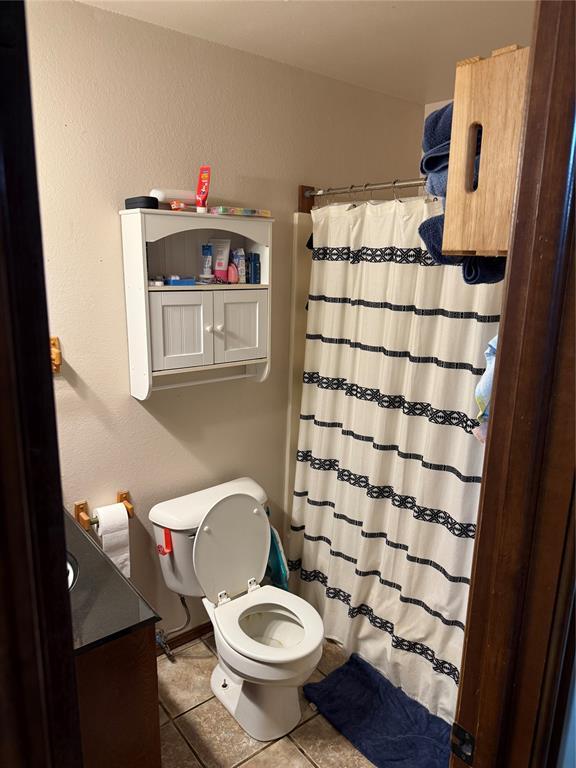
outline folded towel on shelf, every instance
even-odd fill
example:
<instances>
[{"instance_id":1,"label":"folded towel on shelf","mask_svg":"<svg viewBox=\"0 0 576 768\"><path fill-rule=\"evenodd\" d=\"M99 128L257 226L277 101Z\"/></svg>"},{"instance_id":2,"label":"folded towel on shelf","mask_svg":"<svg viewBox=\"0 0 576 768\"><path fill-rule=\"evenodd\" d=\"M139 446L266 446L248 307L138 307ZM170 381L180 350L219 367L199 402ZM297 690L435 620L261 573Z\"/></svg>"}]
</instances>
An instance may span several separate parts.
<instances>
[{"instance_id":1,"label":"folded towel on shelf","mask_svg":"<svg viewBox=\"0 0 576 768\"><path fill-rule=\"evenodd\" d=\"M421 223L418 230L429 254L437 264L448 265L462 265L462 271L464 280L468 285L497 283L505 277L506 258L498 257L468 256L464 257L446 256L442 255L442 247L444 220L444 214L429 218Z\"/></svg>"},{"instance_id":2,"label":"folded towel on shelf","mask_svg":"<svg viewBox=\"0 0 576 768\"><path fill-rule=\"evenodd\" d=\"M461 264L463 260L462 257L448 257L442 255L442 246L444 219L444 215L442 214L430 218L422 222L419 227L419 233L426 246L428 252L435 262L439 264L455 266Z\"/></svg>"},{"instance_id":3,"label":"folded towel on shelf","mask_svg":"<svg viewBox=\"0 0 576 768\"><path fill-rule=\"evenodd\" d=\"M424 153L421 159L420 169L422 173L426 175L443 171L448 168L450 148L453 110L453 102L428 115L425 120L422 147ZM478 130L476 154L478 156L480 151L482 131Z\"/></svg>"},{"instance_id":4,"label":"folded towel on shelf","mask_svg":"<svg viewBox=\"0 0 576 768\"><path fill-rule=\"evenodd\" d=\"M501 257L469 256L463 259L462 263L463 277L465 282L470 285L481 284L490 284L499 282L504 279L506 267L506 257Z\"/></svg>"},{"instance_id":5,"label":"folded towel on shelf","mask_svg":"<svg viewBox=\"0 0 576 768\"><path fill-rule=\"evenodd\" d=\"M425 154L433 149L450 141L453 112L453 102L450 103L439 109L431 113L425 120L422 144L422 148Z\"/></svg>"},{"instance_id":6,"label":"folded towel on shelf","mask_svg":"<svg viewBox=\"0 0 576 768\"><path fill-rule=\"evenodd\" d=\"M422 147L424 154L421 160L421 173L426 174L447 170L450 147L453 102L430 114L425 120Z\"/></svg>"},{"instance_id":7,"label":"folded towel on shelf","mask_svg":"<svg viewBox=\"0 0 576 768\"><path fill-rule=\"evenodd\" d=\"M427 177L425 185L425 189L427 193L440 198L445 198L447 192L448 166L446 163L446 167L435 171L430 171ZM480 160L480 155L477 155L474 163L474 173L473 188L476 189L478 181L478 177Z\"/></svg>"},{"instance_id":8,"label":"folded towel on shelf","mask_svg":"<svg viewBox=\"0 0 576 768\"><path fill-rule=\"evenodd\" d=\"M379 768L448 768L450 756L450 724L430 713L423 705L406 695L401 688L396 687L374 668L356 654L352 654L349 660L318 683L310 683L304 686L304 693L307 699L316 705L323 716L339 731L370 761Z\"/></svg>"},{"instance_id":9,"label":"folded towel on shelf","mask_svg":"<svg viewBox=\"0 0 576 768\"><path fill-rule=\"evenodd\" d=\"M445 198L446 196L448 172L448 167L439 171L429 173L426 180L425 187L425 191L429 194L441 198Z\"/></svg>"},{"instance_id":10,"label":"folded towel on shelf","mask_svg":"<svg viewBox=\"0 0 576 768\"><path fill-rule=\"evenodd\" d=\"M421 173L426 175L432 173L447 170L449 161L450 141L449 141L431 149L422 156L420 167Z\"/></svg>"}]
</instances>

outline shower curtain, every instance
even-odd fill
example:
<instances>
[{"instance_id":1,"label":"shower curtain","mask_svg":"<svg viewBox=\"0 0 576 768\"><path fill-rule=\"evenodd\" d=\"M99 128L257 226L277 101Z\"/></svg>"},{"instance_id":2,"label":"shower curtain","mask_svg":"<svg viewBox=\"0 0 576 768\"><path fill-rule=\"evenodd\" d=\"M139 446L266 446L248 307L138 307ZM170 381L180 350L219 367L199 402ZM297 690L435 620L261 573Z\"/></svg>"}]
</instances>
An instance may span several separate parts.
<instances>
[{"instance_id":1,"label":"shower curtain","mask_svg":"<svg viewBox=\"0 0 576 768\"><path fill-rule=\"evenodd\" d=\"M316 607L323 617L326 634L375 665L388 679L435 714L451 722L455 713L484 448L472 435L477 411L473 392L485 366L483 351L497 330L501 300L501 285L466 286L459 267L435 265L417 233L420 222L443 211L440 203L414 198L380 203L332 205L312 212L314 245L307 324L305 364L292 515L288 548L292 587Z\"/></svg>"}]
</instances>

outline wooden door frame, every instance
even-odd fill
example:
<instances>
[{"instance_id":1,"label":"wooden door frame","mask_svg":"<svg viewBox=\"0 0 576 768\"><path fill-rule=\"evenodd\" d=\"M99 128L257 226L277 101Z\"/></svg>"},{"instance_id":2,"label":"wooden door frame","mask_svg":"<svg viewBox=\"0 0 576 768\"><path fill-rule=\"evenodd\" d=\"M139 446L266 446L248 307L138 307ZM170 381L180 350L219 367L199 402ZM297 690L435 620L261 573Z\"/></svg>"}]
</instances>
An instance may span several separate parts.
<instances>
[{"instance_id":1,"label":"wooden door frame","mask_svg":"<svg viewBox=\"0 0 576 768\"><path fill-rule=\"evenodd\" d=\"M452 756L451 768L472 764L477 768L544 768L552 763L553 746L548 735L554 720L562 669L566 670L566 643L574 594L573 490L574 478L574 345L573 282L574 208L574 5L572 1L544 0L537 5L519 181L498 349L489 435L487 442L456 723L475 738L472 763Z\"/></svg>"},{"instance_id":2,"label":"wooden door frame","mask_svg":"<svg viewBox=\"0 0 576 768\"><path fill-rule=\"evenodd\" d=\"M12 768L78 768L82 765L69 597L67 587L64 524L49 347L49 338L34 149L24 6L23 2L0 2L0 533L3 549L0 558L0 765Z\"/></svg>"}]
</instances>

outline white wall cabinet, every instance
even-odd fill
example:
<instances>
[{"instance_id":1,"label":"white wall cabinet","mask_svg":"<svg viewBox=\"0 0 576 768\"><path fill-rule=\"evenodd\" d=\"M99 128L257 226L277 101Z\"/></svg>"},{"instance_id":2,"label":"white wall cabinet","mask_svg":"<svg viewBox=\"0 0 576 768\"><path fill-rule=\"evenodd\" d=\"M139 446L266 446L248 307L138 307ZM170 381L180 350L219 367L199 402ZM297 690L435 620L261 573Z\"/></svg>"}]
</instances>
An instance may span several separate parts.
<instances>
[{"instance_id":1,"label":"white wall cabinet","mask_svg":"<svg viewBox=\"0 0 576 768\"><path fill-rule=\"evenodd\" d=\"M149 297L153 372L266 358L267 348L267 310L268 290L257 290L195 291L187 290L151 292Z\"/></svg>"},{"instance_id":2,"label":"white wall cabinet","mask_svg":"<svg viewBox=\"0 0 576 768\"><path fill-rule=\"evenodd\" d=\"M272 220L147 209L121 210L125 294L131 395L143 401L155 390L243 378L258 382L267 378L270 367L270 305ZM173 286L151 287L147 282L158 274L195 275L202 271L201 244L215 238L230 238L232 248L239 247L260 254L261 284Z\"/></svg>"}]
</instances>

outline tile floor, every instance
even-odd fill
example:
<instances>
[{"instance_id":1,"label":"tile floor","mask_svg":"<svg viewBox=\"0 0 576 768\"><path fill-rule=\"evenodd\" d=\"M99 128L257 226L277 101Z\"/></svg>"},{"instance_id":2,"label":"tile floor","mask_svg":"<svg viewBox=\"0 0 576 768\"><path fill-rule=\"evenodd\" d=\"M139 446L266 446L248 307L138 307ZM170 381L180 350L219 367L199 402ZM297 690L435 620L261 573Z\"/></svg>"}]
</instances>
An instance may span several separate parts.
<instances>
[{"instance_id":1,"label":"tile floor","mask_svg":"<svg viewBox=\"0 0 576 768\"><path fill-rule=\"evenodd\" d=\"M314 711L301 693L302 718L298 726L287 736L274 742L261 743L248 736L213 695L210 686L210 676L216 660L213 636L207 636L176 650L176 662L172 663L164 657L158 658L159 696L160 700L159 711L162 745L162 768L232 768L239 765L249 768L366 768L373 766L318 713ZM318 667L309 680L316 682L346 660L346 656L338 644L328 641Z\"/></svg>"}]
</instances>

